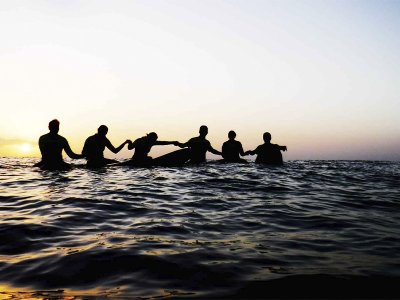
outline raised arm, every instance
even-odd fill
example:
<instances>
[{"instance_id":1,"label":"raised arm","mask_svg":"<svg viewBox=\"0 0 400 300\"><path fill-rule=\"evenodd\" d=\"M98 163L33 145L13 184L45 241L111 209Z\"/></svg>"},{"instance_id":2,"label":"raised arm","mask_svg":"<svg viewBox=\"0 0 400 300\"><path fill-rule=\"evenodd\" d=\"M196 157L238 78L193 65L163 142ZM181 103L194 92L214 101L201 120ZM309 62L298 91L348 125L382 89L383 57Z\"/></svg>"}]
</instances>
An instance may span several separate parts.
<instances>
[{"instance_id":1,"label":"raised arm","mask_svg":"<svg viewBox=\"0 0 400 300\"><path fill-rule=\"evenodd\" d=\"M115 154L119 152L119 151L123 149L123 147L127 144L131 144L133 143L129 140L127 140L121 144L121 145L116 148L112 145L110 141L107 139L106 143L106 147ZM129 147L128 148L129 150Z\"/></svg>"}]
</instances>

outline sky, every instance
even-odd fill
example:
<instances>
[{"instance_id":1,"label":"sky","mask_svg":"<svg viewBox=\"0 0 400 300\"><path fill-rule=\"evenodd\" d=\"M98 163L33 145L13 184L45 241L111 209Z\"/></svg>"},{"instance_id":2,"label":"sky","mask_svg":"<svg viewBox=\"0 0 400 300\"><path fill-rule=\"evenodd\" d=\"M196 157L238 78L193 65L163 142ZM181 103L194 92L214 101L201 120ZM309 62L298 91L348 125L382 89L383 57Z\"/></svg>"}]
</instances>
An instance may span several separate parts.
<instances>
[{"instance_id":1,"label":"sky","mask_svg":"<svg viewBox=\"0 0 400 300\"><path fill-rule=\"evenodd\" d=\"M2 0L0 5L0 94L2 115L0 119L0 156L41 157L36 140L48 131L48 122L56 117L61 122L59 134L67 138L74 152L80 153L86 138L95 133L101 124L109 126L108 137L115 147L127 139L134 140L152 131L157 132L159 139L184 142L197 135L200 125L208 125L208 138L215 149L220 149L230 129L235 131L245 150L252 150L262 143L262 134L267 131L272 134L272 142L287 146L288 151L283 153L284 160L318 159L400 160L400 1L337 0L333 1L285 0L274 1L242 0L130 0L96 1L84 0L24 1ZM154 146L150 154L154 157L177 149L173 146ZM126 148L116 155L106 150L105 156L111 158L130 158L133 153Z\"/></svg>"}]
</instances>

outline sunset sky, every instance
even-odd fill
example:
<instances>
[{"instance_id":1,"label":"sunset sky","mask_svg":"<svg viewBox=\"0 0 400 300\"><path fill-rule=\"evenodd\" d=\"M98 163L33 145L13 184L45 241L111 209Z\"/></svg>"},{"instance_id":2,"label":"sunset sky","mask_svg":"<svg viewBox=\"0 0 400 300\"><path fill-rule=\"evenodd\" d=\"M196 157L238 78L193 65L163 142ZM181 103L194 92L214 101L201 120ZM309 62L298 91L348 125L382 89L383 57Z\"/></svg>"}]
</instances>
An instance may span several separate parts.
<instances>
[{"instance_id":1,"label":"sunset sky","mask_svg":"<svg viewBox=\"0 0 400 300\"><path fill-rule=\"evenodd\" d=\"M0 2L0 95L2 116L0 120L0 156L40 156L37 144L39 136L48 132L48 122L56 117L61 123L60 134L68 139L73 150L80 154L86 138L95 133L101 123L109 127L108 137L115 147L128 138L133 140L152 131L157 132L160 140L177 140L183 142L196 135L202 124L209 126L208 138L215 149L220 149L230 130L235 130L246 151L262 143L262 135L266 130L272 133L272 142L289 147L283 159L349 159L400 160L400 1L337 0L333 1L277 0L196 0L91 1L87 0L23 1L4 0ZM150 154L154 157L177 148L156 146ZM118 156L106 151L106 157L128 158L133 154L125 148Z\"/></svg>"}]
</instances>

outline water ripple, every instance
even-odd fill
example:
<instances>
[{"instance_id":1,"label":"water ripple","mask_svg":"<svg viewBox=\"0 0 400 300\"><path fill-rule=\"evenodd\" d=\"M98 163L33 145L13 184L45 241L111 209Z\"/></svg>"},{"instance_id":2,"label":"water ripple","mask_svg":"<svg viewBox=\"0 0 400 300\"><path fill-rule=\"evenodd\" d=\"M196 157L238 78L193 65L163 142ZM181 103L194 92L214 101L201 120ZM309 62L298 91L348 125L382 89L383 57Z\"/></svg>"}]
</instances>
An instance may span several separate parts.
<instances>
[{"instance_id":1,"label":"water ripple","mask_svg":"<svg viewBox=\"0 0 400 300\"><path fill-rule=\"evenodd\" d=\"M119 295L133 295L137 297L154 297L228 295L234 290L245 291L256 281L273 282L278 278L292 280L293 276L386 276L399 277L400 261L400 164L391 162L337 161L288 161L284 167L266 167L253 164L220 164L213 162L205 165L180 168L142 168L112 167L102 170L88 170L81 166L66 172L40 171L31 167L33 159L0 159L0 281L8 286L32 289L81 291L118 290Z\"/></svg>"}]
</instances>

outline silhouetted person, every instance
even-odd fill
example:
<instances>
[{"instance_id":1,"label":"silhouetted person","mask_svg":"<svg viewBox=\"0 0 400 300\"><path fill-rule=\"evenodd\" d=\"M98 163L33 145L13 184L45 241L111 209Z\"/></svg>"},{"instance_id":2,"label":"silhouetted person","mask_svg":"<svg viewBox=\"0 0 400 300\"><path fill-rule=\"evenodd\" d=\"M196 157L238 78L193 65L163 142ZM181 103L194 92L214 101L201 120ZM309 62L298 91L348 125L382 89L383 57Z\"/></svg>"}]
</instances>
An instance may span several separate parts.
<instances>
[{"instance_id":1,"label":"silhouetted person","mask_svg":"<svg viewBox=\"0 0 400 300\"><path fill-rule=\"evenodd\" d=\"M214 154L218 155L222 155L222 153L214 149L206 138L207 133L208 134L208 127L204 125L199 128L199 136L197 137L191 138L188 142L184 143L178 143L177 145L182 148L185 147L189 147L190 151L190 158L189 163L201 163L206 161L206 152L208 151Z\"/></svg>"},{"instance_id":2,"label":"silhouetted person","mask_svg":"<svg viewBox=\"0 0 400 300\"><path fill-rule=\"evenodd\" d=\"M76 154L72 151L66 139L58 134L59 130L59 121L55 119L50 121L48 127L50 132L44 135L39 138L39 146L42 157L41 162L37 163L35 166L41 167L42 169L57 170L64 170L70 168L70 164L64 162L62 155L63 149L69 157L73 159L79 159L84 157L82 155Z\"/></svg>"},{"instance_id":3,"label":"silhouetted person","mask_svg":"<svg viewBox=\"0 0 400 300\"><path fill-rule=\"evenodd\" d=\"M268 131L263 134L264 143L256 148L255 150L251 151L247 151L246 150L245 155L249 155L247 154L253 155L257 154L257 156L255 162L258 163L277 165L282 165L283 163L282 155L280 151L287 151L287 147L274 144L271 143L271 135Z\"/></svg>"},{"instance_id":4,"label":"silhouetted person","mask_svg":"<svg viewBox=\"0 0 400 300\"><path fill-rule=\"evenodd\" d=\"M222 150L222 155L224 159L223 161L228 162L247 162L247 161L239 157L245 155L243 149L242 144L238 141L235 140L236 134L234 131L229 131L228 136L229 140L223 143Z\"/></svg>"},{"instance_id":5,"label":"silhouetted person","mask_svg":"<svg viewBox=\"0 0 400 300\"><path fill-rule=\"evenodd\" d=\"M148 154L154 145L176 145L179 143L175 141L157 141L158 137L155 132L151 132L145 136L137 139L132 143L129 144L128 147L129 150L135 149L134 155L128 164L143 166L151 165L152 157L148 156Z\"/></svg>"},{"instance_id":6,"label":"silhouetted person","mask_svg":"<svg viewBox=\"0 0 400 300\"><path fill-rule=\"evenodd\" d=\"M87 167L101 167L111 163L117 162L118 161L105 158L103 153L106 147L112 152L116 154L121 150L122 150L125 145L131 143L131 141L127 140L116 148L111 143L106 136L108 132L108 127L102 124L98 129L97 133L87 138L85 142L83 147L82 154L87 160Z\"/></svg>"}]
</instances>

